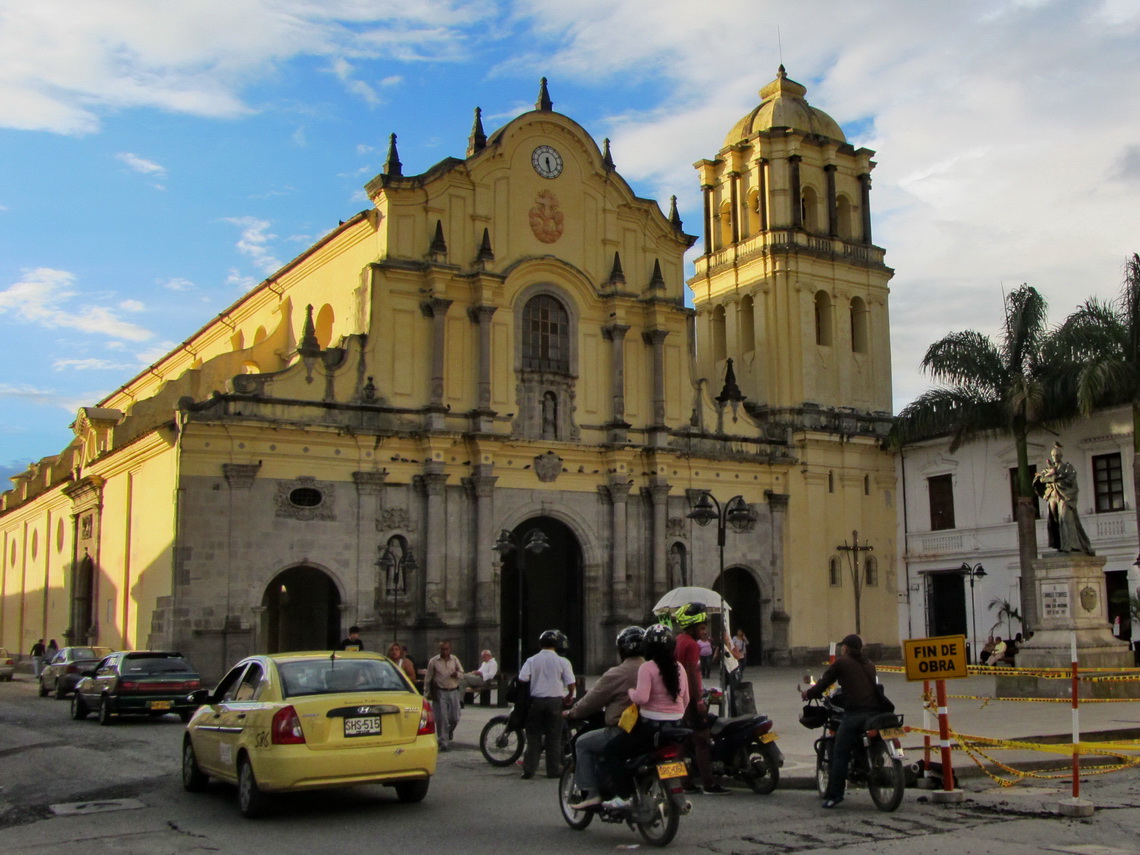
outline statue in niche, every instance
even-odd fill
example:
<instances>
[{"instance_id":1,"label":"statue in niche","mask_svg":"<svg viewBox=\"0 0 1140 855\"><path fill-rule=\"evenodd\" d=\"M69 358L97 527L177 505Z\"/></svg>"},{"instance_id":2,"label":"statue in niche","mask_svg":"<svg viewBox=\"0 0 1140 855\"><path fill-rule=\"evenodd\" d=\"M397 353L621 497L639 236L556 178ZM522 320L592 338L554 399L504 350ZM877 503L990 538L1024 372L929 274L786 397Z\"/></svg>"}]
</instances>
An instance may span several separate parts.
<instances>
[{"instance_id":1,"label":"statue in niche","mask_svg":"<svg viewBox=\"0 0 1140 855\"><path fill-rule=\"evenodd\" d=\"M547 391L542 397L541 418L541 438L545 440L557 440L557 424L558 420L557 413L557 397L553 392Z\"/></svg>"},{"instance_id":2,"label":"statue in niche","mask_svg":"<svg viewBox=\"0 0 1140 855\"><path fill-rule=\"evenodd\" d=\"M1063 459L1063 448L1060 443L1055 443L1045 468L1034 476L1034 485L1039 495L1047 500L1049 511L1048 530L1049 546L1061 552L1075 552L1090 555L1096 554L1080 521L1077 509L1079 492L1075 467Z\"/></svg>"}]
</instances>

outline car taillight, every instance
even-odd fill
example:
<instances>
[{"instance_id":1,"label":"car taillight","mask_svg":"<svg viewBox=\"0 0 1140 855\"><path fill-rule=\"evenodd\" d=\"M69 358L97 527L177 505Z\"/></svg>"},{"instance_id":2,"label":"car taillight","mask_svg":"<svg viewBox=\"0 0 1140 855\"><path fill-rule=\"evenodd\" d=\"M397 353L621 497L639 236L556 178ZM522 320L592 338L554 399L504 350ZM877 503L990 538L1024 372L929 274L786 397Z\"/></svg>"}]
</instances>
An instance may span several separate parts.
<instances>
[{"instance_id":1,"label":"car taillight","mask_svg":"<svg viewBox=\"0 0 1140 855\"><path fill-rule=\"evenodd\" d=\"M421 717L417 735L431 735L436 733L435 721L431 705L425 700L423 703Z\"/></svg>"},{"instance_id":2,"label":"car taillight","mask_svg":"<svg viewBox=\"0 0 1140 855\"><path fill-rule=\"evenodd\" d=\"M290 705L279 710L273 717L271 732L271 740L273 744L302 744L306 742L295 708Z\"/></svg>"},{"instance_id":3,"label":"car taillight","mask_svg":"<svg viewBox=\"0 0 1140 855\"><path fill-rule=\"evenodd\" d=\"M120 680L117 685L118 690L134 690L139 688L139 684L135 681Z\"/></svg>"},{"instance_id":4,"label":"car taillight","mask_svg":"<svg viewBox=\"0 0 1140 855\"><path fill-rule=\"evenodd\" d=\"M201 685L200 680L191 680L184 683L183 688L188 691L198 689Z\"/></svg>"}]
</instances>

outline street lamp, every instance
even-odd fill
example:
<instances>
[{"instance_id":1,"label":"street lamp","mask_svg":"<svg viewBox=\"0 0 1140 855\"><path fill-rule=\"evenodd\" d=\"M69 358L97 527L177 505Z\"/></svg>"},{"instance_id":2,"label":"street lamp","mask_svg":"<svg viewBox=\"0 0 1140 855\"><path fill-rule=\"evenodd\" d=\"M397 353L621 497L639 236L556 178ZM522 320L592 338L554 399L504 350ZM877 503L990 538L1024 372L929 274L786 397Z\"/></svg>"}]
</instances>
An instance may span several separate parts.
<instances>
[{"instance_id":1,"label":"street lamp","mask_svg":"<svg viewBox=\"0 0 1140 855\"><path fill-rule=\"evenodd\" d=\"M402 555L398 555L391 545L386 545L376 563L384 579L385 598L392 604L392 620L393 642L397 641L396 634L397 616L399 600L407 594L407 582L409 575L417 569L416 561L410 550L404 550Z\"/></svg>"},{"instance_id":2,"label":"street lamp","mask_svg":"<svg viewBox=\"0 0 1140 855\"><path fill-rule=\"evenodd\" d=\"M739 495L734 496L722 507L708 490L701 492L692 510L686 516L702 527L714 521L717 523L717 540L719 556L719 577L723 589L725 584L724 577L725 564L724 559L724 551L727 525L731 524L735 531L742 532L755 521L756 516L749 504ZM731 687L727 678L727 669L722 656L722 684L726 692L726 701L730 711L734 709Z\"/></svg>"},{"instance_id":3,"label":"street lamp","mask_svg":"<svg viewBox=\"0 0 1140 855\"><path fill-rule=\"evenodd\" d=\"M970 586L971 614L971 623L972 649L974 652L975 663L980 664L978 661L978 652L976 630L976 615L974 595L975 578L984 578L987 574L980 562L972 566L967 562L963 562L960 568L960 572L964 575L968 577Z\"/></svg>"},{"instance_id":4,"label":"street lamp","mask_svg":"<svg viewBox=\"0 0 1140 855\"><path fill-rule=\"evenodd\" d=\"M518 545L512 533L504 529L500 533L492 548L504 559L511 551L519 550L517 595L518 600L517 653L518 657L517 666L520 670L523 663L523 631L525 559L527 551L537 555L545 551L550 545L548 539L541 529L535 527L525 536L522 549L518 550Z\"/></svg>"}]
</instances>

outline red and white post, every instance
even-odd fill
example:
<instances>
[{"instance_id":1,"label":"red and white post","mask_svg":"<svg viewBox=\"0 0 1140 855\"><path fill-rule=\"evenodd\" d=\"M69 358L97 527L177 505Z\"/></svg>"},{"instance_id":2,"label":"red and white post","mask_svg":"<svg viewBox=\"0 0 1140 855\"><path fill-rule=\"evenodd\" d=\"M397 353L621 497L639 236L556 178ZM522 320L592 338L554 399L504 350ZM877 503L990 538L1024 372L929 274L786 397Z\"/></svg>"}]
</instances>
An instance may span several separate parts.
<instances>
[{"instance_id":1,"label":"red and white post","mask_svg":"<svg viewBox=\"0 0 1140 855\"><path fill-rule=\"evenodd\" d=\"M1079 665L1075 631L1069 634L1071 639L1071 705L1072 727L1072 782L1071 799L1062 801L1059 805L1060 813L1065 816L1091 816L1095 810L1092 802L1080 799L1080 769L1079 750L1080 736L1079 713Z\"/></svg>"},{"instance_id":2,"label":"red and white post","mask_svg":"<svg viewBox=\"0 0 1140 855\"><path fill-rule=\"evenodd\" d=\"M939 679L935 681L942 765L943 789L932 792L931 797L934 803L954 803L961 802L964 797L963 791L955 787L955 782L952 766L952 754L949 727L947 695L945 680Z\"/></svg>"}]
</instances>

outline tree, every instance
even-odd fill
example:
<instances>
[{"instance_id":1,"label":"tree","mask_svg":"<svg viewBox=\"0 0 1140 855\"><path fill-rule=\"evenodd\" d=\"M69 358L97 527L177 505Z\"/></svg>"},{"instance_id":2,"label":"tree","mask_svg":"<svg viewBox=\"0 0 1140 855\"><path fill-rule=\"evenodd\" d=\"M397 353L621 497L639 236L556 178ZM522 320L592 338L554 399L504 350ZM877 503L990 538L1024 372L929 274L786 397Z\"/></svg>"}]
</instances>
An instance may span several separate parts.
<instances>
[{"instance_id":1,"label":"tree","mask_svg":"<svg viewBox=\"0 0 1140 855\"><path fill-rule=\"evenodd\" d=\"M1061 423L1076 407L1064 388L1068 376L1063 369L1062 352L1051 346L1046 317L1046 301L1033 287L1023 284L1004 299L1005 316L997 344L981 333L969 330L950 334L930 346L922 362L923 369L941 386L924 393L900 411L892 437L896 444L949 434L951 454L964 444L984 436L1007 435L1013 439L1017 460L1017 532L1022 583L1020 612L1025 631L1035 628L1037 616L1033 562L1038 556L1031 471L1028 458L1028 436L1034 429Z\"/></svg>"},{"instance_id":2,"label":"tree","mask_svg":"<svg viewBox=\"0 0 1140 855\"><path fill-rule=\"evenodd\" d=\"M1007 629L1004 637L1008 639L1013 636L1012 625L1013 620L1021 623L1021 616L1019 610L1006 599L999 597L993 597L988 605L988 610L997 612L997 619L990 629L989 634L993 635L994 630L1005 620Z\"/></svg>"},{"instance_id":3,"label":"tree","mask_svg":"<svg viewBox=\"0 0 1140 855\"><path fill-rule=\"evenodd\" d=\"M1089 415L1098 406L1129 403L1132 411L1134 455L1133 463L1134 505L1140 526L1140 256L1134 253L1126 262L1121 293L1115 301L1088 300L1065 321L1056 333L1052 344L1062 358L1077 363L1076 384L1077 400L1082 414Z\"/></svg>"}]
</instances>

